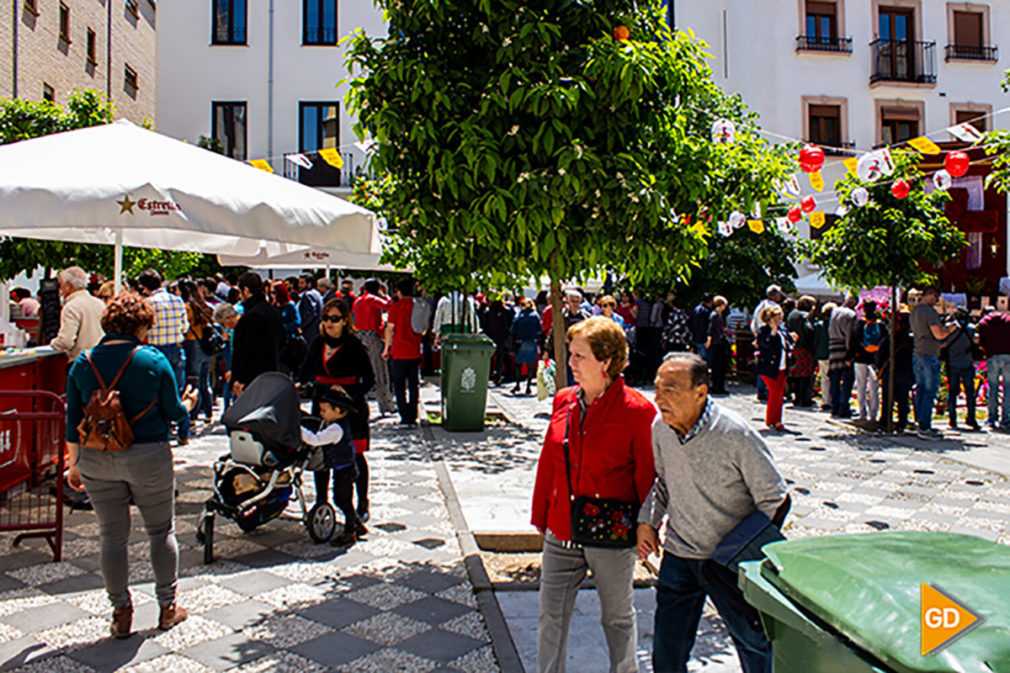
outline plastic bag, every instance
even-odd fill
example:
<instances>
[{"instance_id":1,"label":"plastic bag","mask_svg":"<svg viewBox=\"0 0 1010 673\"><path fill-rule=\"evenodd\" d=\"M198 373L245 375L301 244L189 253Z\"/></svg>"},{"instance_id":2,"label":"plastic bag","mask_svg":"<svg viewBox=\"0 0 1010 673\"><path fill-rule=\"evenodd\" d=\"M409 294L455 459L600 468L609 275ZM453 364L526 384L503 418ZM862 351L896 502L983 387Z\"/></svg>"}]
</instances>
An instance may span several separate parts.
<instances>
[{"instance_id":1,"label":"plastic bag","mask_svg":"<svg viewBox=\"0 0 1010 673\"><path fill-rule=\"evenodd\" d=\"M556 391L555 376L555 363L547 358L539 361L537 373L537 395L538 401L542 401L554 395Z\"/></svg>"}]
</instances>

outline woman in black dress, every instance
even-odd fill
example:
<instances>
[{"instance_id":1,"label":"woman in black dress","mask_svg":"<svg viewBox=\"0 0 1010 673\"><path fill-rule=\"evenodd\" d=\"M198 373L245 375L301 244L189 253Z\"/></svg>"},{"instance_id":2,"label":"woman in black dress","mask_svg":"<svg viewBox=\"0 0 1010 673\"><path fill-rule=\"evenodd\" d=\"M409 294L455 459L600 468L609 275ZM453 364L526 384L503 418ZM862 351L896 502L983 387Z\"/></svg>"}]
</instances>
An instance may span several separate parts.
<instances>
[{"instance_id":1,"label":"woman in black dress","mask_svg":"<svg viewBox=\"0 0 1010 673\"><path fill-rule=\"evenodd\" d=\"M365 347L353 333L350 311L346 300L335 298L325 303L319 328L321 337L312 341L297 380L303 384L314 384L313 403L313 414L318 414L318 401L321 394L332 386L339 386L354 400L358 412L350 416L350 433L355 445L358 475L355 481L357 496L356 521L346 521L345 530L354 530L368 520L368 471L365 455L369 441L369 411L366 395L374 385L375 377ZM317 471L315 475L317 498L326 499L330 478L330 471Z\"/></svg>"}]
</instances>

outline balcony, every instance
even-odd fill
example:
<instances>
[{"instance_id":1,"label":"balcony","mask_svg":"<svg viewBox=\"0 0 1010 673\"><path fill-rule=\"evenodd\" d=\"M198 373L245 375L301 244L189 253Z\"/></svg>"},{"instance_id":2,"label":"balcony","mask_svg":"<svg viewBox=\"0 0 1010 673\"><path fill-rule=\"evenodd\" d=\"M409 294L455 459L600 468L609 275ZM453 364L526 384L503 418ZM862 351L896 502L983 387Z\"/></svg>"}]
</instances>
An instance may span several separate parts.
<instances>
[{"instance_id":1,"label":"balcony","mask_svg":"<svg viewBox=\"0 0 1010 673\"><path fill-rule=\"evenodd\" d=\"M802 35L796 38L796 51L807 51L841 53L852 53L852 38L844 37L829 37Z\"/></svg>"},{"instance_id":2,"label":"balcony","mask_svg":"<svg viewBox=\"0 0 1010 673\"><path fill-rule=\"evenodd\" d=\"M324 188L352 187L355 175L354 164L354 155L350 153L341 153L344 163L343 168L337 169L329 164L312 152L305 152L314 165L311 169L304 168L284 159L284 177L297 181L307 186Z\"/></svg>"},{"instance_id":3,"label":"balcony","mask_svg":"<svg viewBox=\"0 0 1010 673\"><path fill-rule=\"evenodd\" d=\"M955 45L946 45L945 52L945 61L959 60L987 62L994 62L998 61L998 46L974 46L953 44Z\"/></svg>"},{"instance_id":4,"label":"balcony","mask_svg":"<svg viewBox=\"0 0 1010 673\"><path fill-rule=\"evenodd\" d=\"M936 41L915 41L907 40L895 41L884 39L879 39L870 43L872 61L870 83L885 82L895 82L936 85L935 51Z\"/></svg>"}]
</instances>

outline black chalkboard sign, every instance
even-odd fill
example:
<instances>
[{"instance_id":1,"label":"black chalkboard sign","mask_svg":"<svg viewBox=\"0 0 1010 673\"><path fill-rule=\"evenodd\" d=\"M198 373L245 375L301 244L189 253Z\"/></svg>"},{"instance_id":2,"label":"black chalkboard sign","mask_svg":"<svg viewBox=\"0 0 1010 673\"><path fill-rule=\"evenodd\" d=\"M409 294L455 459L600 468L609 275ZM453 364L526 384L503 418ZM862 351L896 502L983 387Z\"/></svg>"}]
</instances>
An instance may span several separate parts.
<instances>
[{"instance_id":1,"label":"black chalkboard sign","mask_svg":"<svg viewBox=\"0 0 1010 673\"><path fill-rule=\"evenodd\" d=\"M60 323L61 305L58 279L43 279L40 283L38 297L40 305L40 328L39 332L42 343L48 343L56 337L59 331Z\"/></svg>"}]
</instances>

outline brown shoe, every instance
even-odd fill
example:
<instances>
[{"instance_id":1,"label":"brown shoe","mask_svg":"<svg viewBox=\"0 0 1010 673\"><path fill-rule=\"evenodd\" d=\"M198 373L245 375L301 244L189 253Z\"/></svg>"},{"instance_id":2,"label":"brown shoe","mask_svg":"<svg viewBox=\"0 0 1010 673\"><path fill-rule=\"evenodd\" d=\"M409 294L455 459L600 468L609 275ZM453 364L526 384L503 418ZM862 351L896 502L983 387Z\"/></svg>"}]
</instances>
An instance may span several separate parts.
<instances>
[{"instance_id":1,"label":"brown shoe","mask_svg":"<svg viewBox=\"0 0 1010 673\"><path fill-rule=\"evenodd\" d=\"M114 609L113 615L110 626L110 633L114 638L123 639L129 637L131 634L133 611L132 605L131 607L118 608Z\"/></svg>"},{"instance_id":2,"label":"brown shoe","mask_svg":"<svg viewBox=\"0 0 1010 673\"><path fill-rule=\"evenodd\" d=\"M187 619L189 613L174 602L172 605L161 607L158 628L161 630L168 630Z\"/></svg>"}]
</instances>

